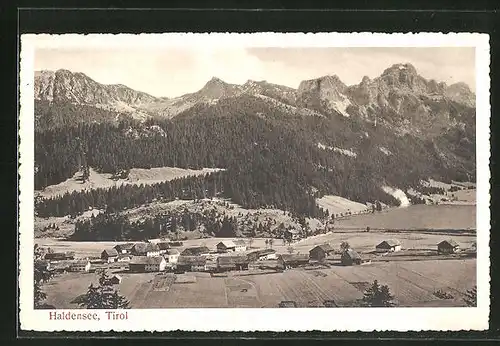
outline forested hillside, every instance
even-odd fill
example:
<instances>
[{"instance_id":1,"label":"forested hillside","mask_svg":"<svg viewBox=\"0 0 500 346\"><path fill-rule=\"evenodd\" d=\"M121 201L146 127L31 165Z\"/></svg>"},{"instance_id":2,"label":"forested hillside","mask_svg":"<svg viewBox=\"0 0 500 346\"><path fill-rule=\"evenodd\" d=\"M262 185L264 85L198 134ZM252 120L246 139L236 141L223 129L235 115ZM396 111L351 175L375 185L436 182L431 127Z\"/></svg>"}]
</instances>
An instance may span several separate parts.
<instances>
[{"instance_id":1,"label":"forested hillside","mask_svg":"<svg viewBox=\"0 0 500 346\"><path fill-rule=\"evenodd\" d=\"M274 207L313 216L319 213L314 198L326 194L332 194L363 202L379 200L391 204L398 203L380 189L382 184L402 188L416 184L422 179L432 177L438 180L466 180L475 178L473 143L467 135L472 131L467 127L444 132L442 136L430 138L395 134L389 127L377 126L360 118L348 118L336 116L304 116L290 115L259 101L254 97L245 95L234 99L228 98L214 105L194 107L171 120L149 120L142 123L129 118L111 122L84 122L36 130L35 162L36 166L35 183L36 190L60 182L72 176L84 163L100 172L114 173L127 168L146 168L168 166L187 168L217 167L226 168L220 175L221 183L220 194L247 208ZM71 194L55 200L46 200L38 211L44 215L64 215L62 209L67 204L70 213L83 211L87 208L108 206L114 209L130 207L139 203L136 198L124 196L148 195L142 202L157 198L184 198L174 185L171 197L165 195L161 188L127 187L97 193L102 197L89 197L93 192ZM180 186L196 192L194 196L199 198L204 192L192 185L201 183L199 178L187 178ZM354 157L327 148L347 149L355 153ZM193 198L192 194L187 194L185 198Z\"/></svg>"}]
</instances>

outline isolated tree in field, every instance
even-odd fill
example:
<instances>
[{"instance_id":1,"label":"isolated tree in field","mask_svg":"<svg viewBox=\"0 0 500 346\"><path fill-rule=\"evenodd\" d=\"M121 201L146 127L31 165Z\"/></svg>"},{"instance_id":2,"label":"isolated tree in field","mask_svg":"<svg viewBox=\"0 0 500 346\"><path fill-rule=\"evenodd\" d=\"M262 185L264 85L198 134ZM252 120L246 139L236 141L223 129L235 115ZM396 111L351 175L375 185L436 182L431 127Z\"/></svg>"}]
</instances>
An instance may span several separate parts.
<instances>
[{"instance_id":1,"label":"isolated tree in field","mask_svg":"<svg viewBox=\"0 0 500 346\"><path fill-rule=\"evenodd\" d=\"M287 250L291 255L294 251L294 248L290 246L287 248Z\"/></svg>"},{"instance_id":2,"label":"isolated tree in field","mask_svg":"<svg viewBox=\"0 0 500 346\"><path fill-rule=\"evenodd\" d=\"M80 306L89 309L129 309L129 301L124 297L120 295L116 289L114 289L109 277L105 271L103 270L99 279L99 283L96 287L91 283L86 293Z\"/></svg>"},{"instance_id":3,"label":"isolated tree in field","mask_svg":"<svg viewBox=\"0 0 500 346\"><path fill-rule=\"evenodd\" d=\"M342 241L344 242L341 242L340 247L341 251L343 252L349 249L350 248L350 244L346 241Z\"/></svg>"},{"instance_id":4,"label":"isolated tree in field","mask_svg":"<svg viewBox=\"0 0 500 346\"><path fill-rule=\"evenodd\" d=\"M477 305L477 286L475 286L471 289L466 291L464 300L468 307L476 307Z\"/></svg>"},{"instance_id":5,"label":"isolated tree in field","mask_svg":"<svg viewBox=\"0 0 500 346\"><path fill-rule=\"evenodd\" d=\"M268 244L269 242L269 246L272 250L273 242L274 244L274 240L272 237L270 240L269 238Z\"/></svg>"},{"instance_id":6,"label":"isolated tree in field","mask_svg":"<svg viewBox=\"0 0 500 346\"><path fill-rule=\"evenodd\" d=\"M269 244L269 240L267 239L266 238L265 243L266 248L267 248Z\"/></svg>"},{"instance_id":7,"label":"isolated tree in field","mask_svg":"<svg viewBox=\"0 0 500 346\"><path fill-rule=\"evenodd\" d=\"M380 285L376 279L371 286L364 292L364 296L362 300L365 306L374 307L392 307L396 304L394 302L394 297L391 293L387 285Z\"/></svg>"}]
</instances>

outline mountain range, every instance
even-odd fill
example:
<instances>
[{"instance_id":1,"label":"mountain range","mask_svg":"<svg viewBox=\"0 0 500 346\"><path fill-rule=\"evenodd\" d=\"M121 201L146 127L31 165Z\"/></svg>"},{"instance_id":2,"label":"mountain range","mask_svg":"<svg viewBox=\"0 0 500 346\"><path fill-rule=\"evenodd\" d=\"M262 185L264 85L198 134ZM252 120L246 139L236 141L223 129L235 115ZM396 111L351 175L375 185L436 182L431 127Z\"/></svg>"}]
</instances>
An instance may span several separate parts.
<instances>
[{"instance_id":1,"label":"mountain range","mask_svg":"<svg viewBox=\"0 0 500 346\"><path fill-rule=\"evenodd\" d=\"M409 121L426 121L438 114L448 120L447 110L443 109L433 110L441 103L452 101L470 107L475 107L475 95L465 83L457 83L448 86L444 83L426 79L419 75L411 64L395 64L384 71L379 77L372 79L365 76L358 85L347 86L336 76L325 76L301 82L297 89L262 81L249 80L242 85L230 84L215 77L208 81L203 88L195 92L172 98L160 98L135 90L123 85L105 85L99 83L82 73L74 73L67 70L41 71L35 72L34 99L54 103L66 102L81 105L88 105L131 115L136 118L145 119L156 116L172 118L196 106L211 106L224 99L232 99L233 103L246 96L259 97L262 102L273 103L275 106L285 108L292 112L329 115L338 114L346 117L356 115L375 122L376 114L383 113L392 114Z\"/></svg>"},{"instance_id":2,"label":"mountain range","mask_svg":"<svg viewBox=\"0 0 500 346\"><path fill-rule=\"evenodd\" d=\"M248 81L241 85L227 83L217 78L211 78L200 90L174 98L157 97L120 85L104 85L83 74L65 70L36 72L34 89L35 103L35 188L40 189L67 180L86 165L101 173L117 174L130 168L175 167L197 169L202 167L223 168L214 189L213 195L221 195L246 208L274 207L312 216L321 214L315 200L328 193L364 203L378 201L390 204L398 204L385 187L405 190L418 187L420 181L430 178L441 181L461 180L474 181L476 177L475 150L476 122L475 95L464 82L450 85L421 77L412 64L394 64L373 80L365 76L358 85L347 85L334 75L302 81L296 89L263 81ZM47 215L60 215L62 208L69 203L79 212L95 205L119 208L130 208L140 201L148 201L190 193L189 198L199 198L207 195L202 182L192 181L154 188L136 187L137 191L112 190L98 195L73 194L46 206Z\"/></svg>"}]
</instances>

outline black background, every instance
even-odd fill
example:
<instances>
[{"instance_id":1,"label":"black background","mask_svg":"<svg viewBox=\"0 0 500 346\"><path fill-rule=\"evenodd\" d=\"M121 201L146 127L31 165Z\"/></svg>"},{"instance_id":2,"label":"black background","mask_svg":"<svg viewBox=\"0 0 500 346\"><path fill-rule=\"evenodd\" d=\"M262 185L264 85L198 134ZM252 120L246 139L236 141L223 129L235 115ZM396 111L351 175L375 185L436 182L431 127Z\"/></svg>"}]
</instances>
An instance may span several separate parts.
<instances>
[{"instance_id":1,"label":"black background","mask_svg":"<svg viewBox=\"0 0 500 346\"><path fill-rule=\"evenodd\" d=\"M493 2L483 1L468 2L465 8L460 2L448 2L447 6L436 10L437 2L405 4L403 9L401 1L383 1L385 10L378 10L373 3L365 1L350 1L349 5L357 5L358 9L340 10L322 8L333 4L327 3L322 4L305 2L299 5L286 2L268 1L264 3L241 1L234 4L172 1L168 3L169 9L118 9L117 7L134 7L133 4L115 1L107 4L95 1L78 2L74 1L61 1L58 5L67 8L27 8L31 6L55 6L45 1L20 2L0 10L2 28L0 32L2 67L7 74L2 74L2 110L0 118L0 129L5 140L2 146L0 162L3 182L1 189L14 199L5 206L14 208L14 212L4 211L1 224L3 233L13 238L2 238L2 244L12 262L4 262L4 273L14 272L13 280L3 280L14 295L10 299L3 295L3 312L9 320L4 320L1 328L4 339L10 344L20 336L22 343L41 342L40 337L47 339L43 343L79 344L89 342L83 338L107 337L112 339L100 340L108 345L113 344L120 338L142 338L141 342L172 343L198 343L200 338L217 345L226 339L241 338L236 343L255 342L254 338L263 339L258 342L295 344L312 343L314 339L334 339L325 342L338 344L362 338L371 344L427 344L431 341L441 344L447 343L476 345L480 342L490 342L500 335L499 297L494 296L498 291L498 237L495 231L496 217L495 211L491 213L491 303L490 330L486 332L420 332L398 333L390 332L368 333L289 333L285 334L269 333L119 333L42 333L19 331L17 292L17 272L8 268L17 268L17 249L11 244L18 244L16 211L17 207L17 151L18 61L19 35L25 33L152 33L175 32L396 32L480 32L490 33L491 65L491 166L492 172L491 211L498 210L498 199L495 193L497 167L495 163L498 122L495 115L497 94L496 79L498 60L498 34L500 19ZM81 5L110 7L115 9L76 9ZM295 6L295 9L285 9L283 4ZM151 338L167 338L175 340L151 340ZM130 344L136 344L140 340L129 340ZM292 337L294 340L275 340ZM141 6L155 6L142 2Z\"/></svg>"}]
</instances>

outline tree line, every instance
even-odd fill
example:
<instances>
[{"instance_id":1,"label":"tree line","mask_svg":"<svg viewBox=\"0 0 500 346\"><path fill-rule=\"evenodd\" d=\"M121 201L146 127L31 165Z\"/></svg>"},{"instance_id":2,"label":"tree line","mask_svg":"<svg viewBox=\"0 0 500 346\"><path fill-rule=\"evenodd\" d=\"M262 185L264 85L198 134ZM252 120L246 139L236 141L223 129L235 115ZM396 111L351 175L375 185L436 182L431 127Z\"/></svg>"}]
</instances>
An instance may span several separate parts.
<instances>
[{"instance_id":1,"label":"tree line","mask_svg":"<svg viewBox=\"0 0 500 346\"><path fill-rule=\"evenodd\" d=\"M249 99L247 104L235 104L228 101L221 102L215 107L196 107L171 120L153 119L140 123L124 117L116 122L80 123L37 129L35 135L35 188L39 189L66 180L82 169L82 162L100 172L113 174L132 168L146 168L166 166L196 169L204 167L218 167L227 169L220 176L223 194L244 207L253 208L273 206L311 216L320 213L315 203L315 198L325 194L339 195L360 202L371 202L378 200L387 204L397 204L396 200L379 188L382 183L401 188L418 185L420 180L429 178L463 180L475 177L475 162L469 158L470 148L454 134L435 140L408 135L396 136L389 128L375 127L361 119L337 117L291 116L275 109L268 108ZM88 206L104 206L116 209L135 206L134 198L145 201L162 197L163 193L154 192L163 188L142 186L143 194L131 187L112 189L108 192L77 192L41 205L40 215L62 215L61 207L81 212ZM198 192L192 193L200 199L202 180L188 180L187 185L174 185L172 194L184 199L178 188L185 187ZM356 150L355 158L317 147L319 143L332 147ZM388 156L379 150L382 145L393 153ZM450 155L442 159L443 151ZM122 197L129 202L118 202ZM126 195L137 196L130 199Z\"/></svg>"}]
</instances>

